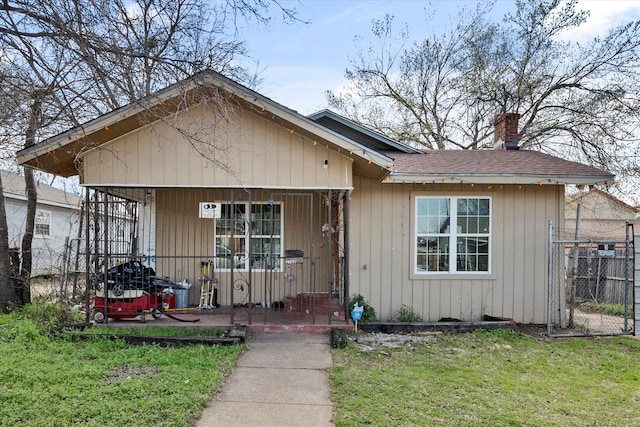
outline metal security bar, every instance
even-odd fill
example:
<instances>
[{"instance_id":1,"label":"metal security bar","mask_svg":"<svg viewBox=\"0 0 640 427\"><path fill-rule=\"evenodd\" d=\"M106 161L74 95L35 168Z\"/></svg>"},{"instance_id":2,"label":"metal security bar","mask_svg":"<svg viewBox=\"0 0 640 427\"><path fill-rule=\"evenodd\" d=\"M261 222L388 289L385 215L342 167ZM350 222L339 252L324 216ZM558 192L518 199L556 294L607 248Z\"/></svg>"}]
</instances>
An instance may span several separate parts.
<instances>
[{"instance_id":1,"label":"metal security bar","mask_svg":"<svg viewBox=\"0 0 640 427\"><path fill-rule=\"evenodd\" d=\"M306 323L346 321L345 295L347 291L344 275L345 245L344 207L347 199L345 192L319 191L273 191L257 189L94 188L89 190L83 236L77 237L87 245L75 244L81 249L69 254L69 260L85 255L86 277L97 279L87 294L87 307L112 291L118 291L118 298L148 290L140 287L150 281L176 292L175 309L196 310L201 313L228 314L230 323Z\"/></svg>"}]
</instances>

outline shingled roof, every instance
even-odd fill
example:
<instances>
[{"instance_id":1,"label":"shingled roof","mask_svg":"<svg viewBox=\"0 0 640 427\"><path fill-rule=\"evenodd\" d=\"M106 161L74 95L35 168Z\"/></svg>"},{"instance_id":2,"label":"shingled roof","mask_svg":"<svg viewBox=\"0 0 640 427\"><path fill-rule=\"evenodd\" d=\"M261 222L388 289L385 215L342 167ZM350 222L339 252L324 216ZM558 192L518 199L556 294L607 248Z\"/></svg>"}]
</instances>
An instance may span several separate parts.
<instances>
[{"instance_id":1,"label":"shingled roof","mask_svg":"<svg viewBox=\"0 0 640 427\"><path fill-rule=\"evenodd\" d=\"M38 203L42 204L62 207L75 209L79 209L82 198L78 196L58 188L47 185L43 183L37 182L37 187ZM25 186L24 176L16 173L3 170L0 170L4 195L8 198L27 201Z\"/></svg>"},{"instance_id":2,"label":"shingled roof","mask_svg":"<svg viewBox=\"0 0 640 427\"><path fill-rule=\"evenodd\" d=\"M612 182L615 177L611 173L579 163L566 160L539 152L527 150L433 150L418 154L390 152L385 153L395 160L387 181L430 182L442 181L449 182L511 184L588 184Z\"/></svg>"}]
</instances>

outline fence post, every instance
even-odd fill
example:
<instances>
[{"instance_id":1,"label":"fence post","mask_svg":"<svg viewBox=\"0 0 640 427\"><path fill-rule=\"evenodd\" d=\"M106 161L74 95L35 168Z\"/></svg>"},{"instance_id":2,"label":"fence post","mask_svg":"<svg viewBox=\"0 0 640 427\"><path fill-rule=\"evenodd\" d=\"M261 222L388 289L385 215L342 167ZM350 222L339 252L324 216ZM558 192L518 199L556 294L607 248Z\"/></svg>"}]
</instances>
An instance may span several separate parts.
<instances>
[{"instance_id":1,"label":"fence post","mask_svg":"<svg viewBox=\"0 0 640 427\"><path fill-rule=\"evenodd\" d=\"M547 335L550 336L552 332L552 322L553 316L552 312L553 308L553 282L554 284L553 275L553 231L553 227L552 222L550 219L548 222L548 290L547 313Z\"/></svg>"},{"instance_id":2,"label":"fence post","mask_svg":"<svg viewBox=\"0 0 640 427\"><path fill-rule=\"evenodd\" d=\"M624 326L623 333L629 333L629 327L628 323L629 317L629 312L628 308L629 304L629 250L630 237L629 232L630 224L627 220L625 230L625 251L624 274Z\"/></svg>"},{"instance_id":3,"label":"fence post","mask_svg":"<svg viewBox=\"0 0 640 427\"><path fill-rule=\"evenodd\" d=\"M638 335L640 332L640 281L636 279L640 276L640 235L635 235L634 237L635 267L635 275L634 286L635 290L634 295L634 335Z\"/></svg>"}]
</instances>

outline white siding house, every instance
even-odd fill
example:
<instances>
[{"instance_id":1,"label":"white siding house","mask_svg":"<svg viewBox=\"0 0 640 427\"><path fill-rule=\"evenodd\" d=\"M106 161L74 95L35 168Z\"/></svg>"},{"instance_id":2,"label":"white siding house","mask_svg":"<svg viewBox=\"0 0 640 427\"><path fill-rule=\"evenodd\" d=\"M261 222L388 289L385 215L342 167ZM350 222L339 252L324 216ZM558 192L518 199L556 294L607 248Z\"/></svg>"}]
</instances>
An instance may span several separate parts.
<instances>
[{"instance_id":1,"label":"white siding house","mask_svg":"<svg viewBox=\"0 0 640 427\"><path fill-rule=\"evenodd\" d=\"M37 187L38 199L33 244L33 263L32 276L59 274L61 271L66 239L72 240L78 237L78 232L81 197L38 182ZM20 248L25 227L27 204L24 179L22 175L6 171L1 171L8 227L9 243L11 248Z\"/></svg>"}]
</instances>

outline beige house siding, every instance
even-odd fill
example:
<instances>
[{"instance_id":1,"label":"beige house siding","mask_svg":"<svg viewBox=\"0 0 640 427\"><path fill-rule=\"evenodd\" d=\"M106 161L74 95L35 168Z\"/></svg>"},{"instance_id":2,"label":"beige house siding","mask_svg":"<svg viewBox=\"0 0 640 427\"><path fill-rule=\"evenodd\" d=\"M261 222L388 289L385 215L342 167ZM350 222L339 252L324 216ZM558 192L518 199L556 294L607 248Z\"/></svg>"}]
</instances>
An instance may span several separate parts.
<instances>
[{"instance_id":1,"label":"beige house siding","mask_svg":"<svg viewBox=\"0 0 640 427\"><path fill-rule=\"evenodd\" d=\"M251 278L253 285L254 301L265 301L265 288L272 284L272 301L281 301L287 294L302 292L329 292L330 272L329 247L321 232L322 226L326 221L326 207L318 193L312 192L305 195L295 192L279 192L275 194L269 190L252 190L251 195L252 204L266 203L272 198L283 205L282 249L303 249L305 257L301 265L295 265L295 271L289 271L284 260L282 269L274 272L254 269ZM156 194L157 211L156 226L156 274L176 279L185 278L194 285L189 294L189 303L197 306L199 302L201 271L200 262L212 258L214 253L214 220L199 218L199 201L230 203L230 190L220 189L157 189ZM225 306L231 303L230 287L231 273L220 270L215 273L220 280L218 301ZM249 193L240 190L234 192L234 203L249 203ZM249 272L235 270L234 280L249 282ZM246 302L247 290L233 294L234 302ZM296 275L295 283L286 282L286 275L292 273Z\"/></svg>"},{"instance_id":2,"label":"beige house siding","mask_svg":"<svg viewBox=\"0 0 640 427\"><path fill-rule=\"evenodd\" d=\"M351 189L352 159L334 150L327 150L325 141L304 137L242 108L235 111L228 121L222 120L206 107L200 106L178 116L173 124L162 121L158 121L84 154L83 159L82 181L84 185L110 185L156 187L227 187L304 188L315 189L322 188Z\"/></svg>"},{"instance_id":3,"label":"beige house siding","mask_svg":"<svg viewBox=\"0 0 640 427\"><path fill-rule=\"evenodd\" d=\"M403 303L421 315L425 321L436 321L444 317L466 320L479 320L485 315L507 317L523 323L546 323L547 243L548 236L547 225L550 219L556 224L564 218L564 190L562 186L506 186L500 187L435 184L383 184L359 177L354 177L355 188L351 195L351 249L350 294L362 294L375 309L380 319L390 319ZM413 199L420 195L461 195L490 196L492 200L491 273L486 275L445 275L421 276L413 274Z\"/></svg>"}]
</instances>

